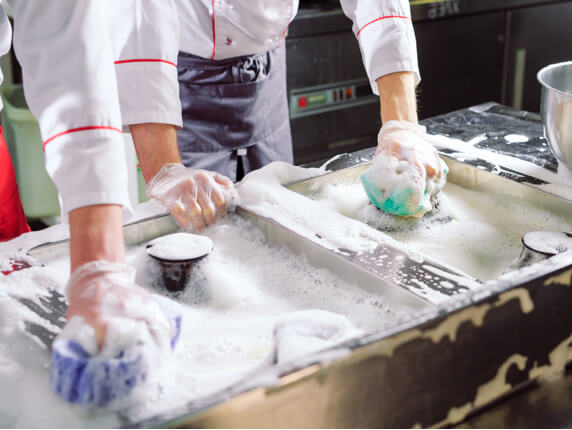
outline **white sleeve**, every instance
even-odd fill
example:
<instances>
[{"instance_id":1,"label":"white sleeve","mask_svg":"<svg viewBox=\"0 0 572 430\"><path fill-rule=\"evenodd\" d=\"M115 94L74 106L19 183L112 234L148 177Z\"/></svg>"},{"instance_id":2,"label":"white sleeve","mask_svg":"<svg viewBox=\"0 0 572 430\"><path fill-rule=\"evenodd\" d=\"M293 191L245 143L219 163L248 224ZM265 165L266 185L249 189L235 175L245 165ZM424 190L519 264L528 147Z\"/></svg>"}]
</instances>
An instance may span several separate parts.
<instances>
[{"instance_id":1,"label":"white sleeve","mask_svg":"<svg viewBox=\"0 0 572 430\"><path fill-rule=\"evenodd\" d=\"M9 52L11 45L12 33L11 26L6 13L0 2L0 57L5 55ZM0 85L3 81L3 74L1 69L0 72ZM2 101L0 98L0 110L3 108Z\"/></svg>"},{"instance_id":2,"label":"white sleeve","mask_svg":"<svg viewBox=\"0 0 572 430\"><path fill-rule=\"evenodd\" d=\"M388 74L403 71L410 71L415 73L417 83L420 79L415 36L411 19L411 10L407 0L341 0L341 4L345 14L353 21L353 30L358 40L364 65L369 78L372 91L378 95L376 80Z\"/></svg>"},{"instance_id":3,"label":"white sleeve","mask_svg":"<svg viewBox=\"0 0 572 430\"><path fill-rule=\"evenodd\" d=\"M113 13L111 24L111 37L113 45L122 119L124 125L152 122L182 126L182 113L178 86L177 61L179 41L179 21L173 0L136 0L136 7L129 1L120 0L112 3Z\"/></svg>"},{"instance_id":4,"label":"white sleeve","mask_svg":"<svg viewBox=\"0 0 572 430\"><path fill-rule=\"evenodd\" d=\"M38 121L44 146L47 170L59 191L63 215L76 208L96 204L117 204L130 208L123 138L112 49L107 30L107 17L101 0L61 0L57 2L29 0L10 0L14 21L14 42L15 52L22 67L25 95L29 106Z\"/></svg>"}]
</instances>

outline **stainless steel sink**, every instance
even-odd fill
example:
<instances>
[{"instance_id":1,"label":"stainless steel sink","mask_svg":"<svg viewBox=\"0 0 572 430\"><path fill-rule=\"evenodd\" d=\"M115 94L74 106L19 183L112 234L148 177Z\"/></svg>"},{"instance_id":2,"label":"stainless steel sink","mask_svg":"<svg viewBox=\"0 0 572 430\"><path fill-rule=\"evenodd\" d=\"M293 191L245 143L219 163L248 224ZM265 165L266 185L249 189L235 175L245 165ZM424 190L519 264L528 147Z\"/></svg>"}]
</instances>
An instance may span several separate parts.
<instances>
[{"instance_id":1,"label":"stainless steel sink","mask_svg":"<svg viewBox=\"0 0 572 430\"><path fill-rule=\"evenodd\" d=\"M437 261L427 254L420 259L402 248L381 242L371 251L357 252L320 246L319 240L309 240L274 220L240 207L238 213L263 230L268 240L288 247L292 252L304 255L313 266L327 268L343 279L352 281L366 290L384 294L388 301L408 309L408 315L385 329L334 347L347 353L310 356L300 365L278 370L279 382L274 384L253 384L253 377L222 391L140 423L128 423L135 426L218 427L382 427L443 426L456 423L488 404L537 380L558 374L572 358L572 319L568 310L572 299L572 253L568 252L505 273L495 279L484 282L466 274L446 261ZM446 157L450 183L472 192L484 193L499 208L498 216L509 217L505 203L511 201L550 213L564 225L572 225L572 202ZM125 227L126 243L132 245L178 230L170 216L166 215L140 221ZM354 160L351 165L309 180L286 185L294 192L310 196L317 185L341 181L356 180L368 164ZM29 252L41 261L67 250L64 242L35 248Z\"/></svg>"}]
</instances>

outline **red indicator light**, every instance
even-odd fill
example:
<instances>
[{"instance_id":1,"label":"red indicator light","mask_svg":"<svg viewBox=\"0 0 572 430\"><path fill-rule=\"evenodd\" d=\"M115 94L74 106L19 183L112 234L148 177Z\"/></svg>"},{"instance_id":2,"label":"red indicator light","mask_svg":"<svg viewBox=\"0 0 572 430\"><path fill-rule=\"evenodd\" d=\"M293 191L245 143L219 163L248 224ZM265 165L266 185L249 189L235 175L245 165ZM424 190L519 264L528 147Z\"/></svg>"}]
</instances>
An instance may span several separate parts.
<instances>
[{"instance_id":1,"label":"red indicator light","mask_svg":"<svg viewBox=\"0 0 572 430\"><path fill-rule=\"evenodd\" d=\"M346 88L345 93L346 91L346 98L352 98L353 94L353 91L351 87L350 88Z\"/></svg>"},{"instance_id":2,"label":"red indicator light","mask_svg":"<svg viewBox=\"0 0 572 430\"><path fill-rule=\"evenodd\" d=\"M298 105L300 108L304 108L307 107L308 103L308 101L306 97L304 96L302 96L298 98Z\"/></svg>"}]
</instances>

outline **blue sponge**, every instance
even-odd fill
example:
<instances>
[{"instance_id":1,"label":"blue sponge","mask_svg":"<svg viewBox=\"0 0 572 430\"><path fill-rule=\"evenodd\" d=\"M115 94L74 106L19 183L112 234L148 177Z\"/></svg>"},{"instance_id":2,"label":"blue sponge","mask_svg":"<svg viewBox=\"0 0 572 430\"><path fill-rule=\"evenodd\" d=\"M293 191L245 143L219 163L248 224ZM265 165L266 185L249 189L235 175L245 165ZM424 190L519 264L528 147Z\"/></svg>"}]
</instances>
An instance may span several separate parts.
<instances>
[{"instance_id":1,"label":"blue sponge","mask_svg":"<svg viewBox=\"0 0 572 430\"><path fill-rule=\"evenodd\" d=\"M103 406L112 401L128 394L137 386L145 382L147 376L143 358L143 346L139 345L123 351L112 359L104 359L90 356L78 342L67 339L55 340L52 349L52 357L50 373L50 383L53 391L66 400L70 402L91 406ZM171 348L175 347L180 335L182 318L180 305L158 296L157 301L174 328L174 334L171 340Z\"/></svg>"}]
</instances>

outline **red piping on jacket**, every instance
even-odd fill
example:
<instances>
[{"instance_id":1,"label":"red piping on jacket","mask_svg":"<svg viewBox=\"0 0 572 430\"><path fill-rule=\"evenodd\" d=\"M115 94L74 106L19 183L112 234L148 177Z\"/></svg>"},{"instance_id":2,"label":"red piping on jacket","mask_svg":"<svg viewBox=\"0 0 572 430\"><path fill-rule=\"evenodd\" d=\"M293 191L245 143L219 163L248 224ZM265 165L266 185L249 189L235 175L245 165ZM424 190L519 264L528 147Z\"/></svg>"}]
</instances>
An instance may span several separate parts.
<instances>
[{"instance_id":1,"label":"red piping on jacket","mask_svg":"<svg viewBox=\"0 0 572 430\"><path fill-rule=\"evenodd\" d=\"M290 22L291 22L294 16L294 0L292 0L291 3L291 13L290 18L286 27L283 33L283 40L286 37Z\"/></svg>"},{"instance_id":2,"label":"red piping on jacket","mask_svg":"<svg viewBox=\"0 0 572 430\"><path fill-rule=\"evenodd\" d=\"M215 55L216 41L215 20L215 0L212 0L212 29L213 45L211 57L211 59L214 59Z\"/></svg>"},{"instance_id":3,"label":"red piping on jacket","mask_svg":"<svg viewBox=\"0 0 572 430\"><path fill-rule=\"evenodd\" d=\"M114 64L134 63L139 62L160 62L165 63L176 67L178 66L174 63L170 61L161 59L130 59L128 60L119 60L114 62Z\"/></svg>"},{"instance_id":4,"label":"red piping on jacket","mask_svg":"<svg viewBox=\"0 0 572 430\"><path fill-rule=\"evenodd\" d=\"M359 35L363 29L364 30L369 25L381 20L394 18L401 19L409 19L409 17L405 16L393 15L389 15L391 16L386 16L380 17L371 21L360 28L361 29L357 32L356 37L359 37Z\"/></svg>"},{"instance_id":5,"label":"red piping on jacket","mask_svg":"<svg viewBox=\"0 0 572 430\"><path fill-rule=\"evenodd\" d=\"M100 129L116 131L117 132L121 133L123 132L119 129L115 127L109 126L84 126L86 127L81 127L67 130L59 133L53 136L46 140L43 144L43 148L45 149L46 145L55 139L63 135L71 133L92 130L96 130Z\"/></svg>"}]
</instances>

